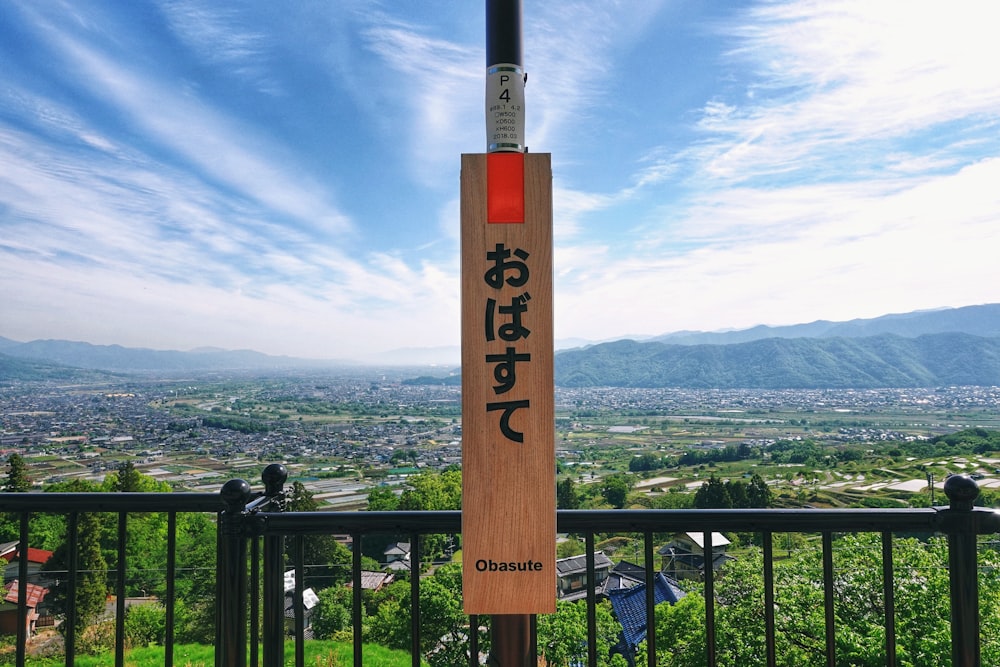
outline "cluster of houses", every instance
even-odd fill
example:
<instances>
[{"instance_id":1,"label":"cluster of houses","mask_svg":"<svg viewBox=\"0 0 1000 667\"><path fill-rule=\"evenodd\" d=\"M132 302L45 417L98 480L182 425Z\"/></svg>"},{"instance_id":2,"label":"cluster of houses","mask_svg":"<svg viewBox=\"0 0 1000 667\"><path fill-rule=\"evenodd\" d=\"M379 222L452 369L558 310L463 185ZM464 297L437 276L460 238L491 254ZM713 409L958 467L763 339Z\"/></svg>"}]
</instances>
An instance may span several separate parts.
<instances>
[{"instance_id":1,"label":"cluster of houses","mask_svg":"<svg viewBox=\"0 0 1000 667\"><path fill-rule=\"evenodd\" d=\"M711 567L715 573L732 557L725 553L730 542L722 533L712 532L712 552L709 558L705 558L704 533L679 533L669 542L659 549L660 563L660 573L674 582L685 579L700 581L704 579L706 567ZM609 597L611 591L630 588L645 582L645 571L642 567L623 560L616 564L601 551L594 555L595 591L599 597ZM588 584L585 554L561 559L556 562L558 582L557 596L559 600L573 601L586 597Z\"/></svg>"}]
</instances>

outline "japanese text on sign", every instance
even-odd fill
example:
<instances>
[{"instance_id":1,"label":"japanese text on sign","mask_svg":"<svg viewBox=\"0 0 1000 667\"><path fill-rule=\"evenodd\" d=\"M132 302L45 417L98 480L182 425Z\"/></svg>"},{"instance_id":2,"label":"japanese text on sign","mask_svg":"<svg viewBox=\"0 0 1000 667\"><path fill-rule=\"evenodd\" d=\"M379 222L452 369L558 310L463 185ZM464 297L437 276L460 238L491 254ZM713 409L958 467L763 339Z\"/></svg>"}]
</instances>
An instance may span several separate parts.
<instances>
[{"instance_id":1,"label":"japanese text on sign","mask_svg":"<svg viewBox=\"0 0 1000 667\"><path fill-rule=\"evenodd\" d=\"M522 317L527 313L530 294L526 291L510 298L509 303L498 305L498 300L491 297L486 299L484 318L484 336L488 343L499 339L513 344L506 347L503 353L485 355L485 363L494 364L493 375L496 383L492 388L496 395L506 395L516 389L516 365L532 361L530 353L518 352L516 343L527 338L531 332L522 322ZM486 252L486 260L491 265L484 275L484 282L493 289L500 290L506 285L513 287L523 287L529 281L528 252L519 248L510 251L503 243L497 243L494 250ZM486 412L500 412L499 427L501 434L511 442L524 443L524 434L511 427L511 419L517 410L530 408L530 399L510 398L506 400L486 403Z\"/></svg>"}]
</instances>

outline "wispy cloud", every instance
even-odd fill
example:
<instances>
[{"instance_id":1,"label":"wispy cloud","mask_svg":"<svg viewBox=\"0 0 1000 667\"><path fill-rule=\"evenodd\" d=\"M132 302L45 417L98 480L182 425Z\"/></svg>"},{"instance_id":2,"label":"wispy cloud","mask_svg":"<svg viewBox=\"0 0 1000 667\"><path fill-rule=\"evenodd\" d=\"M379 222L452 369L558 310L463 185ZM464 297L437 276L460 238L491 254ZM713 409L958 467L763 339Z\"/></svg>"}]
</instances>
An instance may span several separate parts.
<instances>
[{"instance_id":1,"label":"wispy cloud","mask_svg":"<svg viewBox=\"0 0 1000 667\"><path fill-rule=\"evenodd\" d=\"M453 174L456 167L456 156L463 152L472 152L478 149L483 119L481 96L484 69L482 51L473 46L430 35L427 27L380 15L363 31L367 48L377 55L392 73L396 84L383 92L390 93L392 102L404 110L392 116L400 122L400 134L408 153L411 167L419 180L432 184L439 184L442 166L452 166L446 173Z\"/></svg>"},{"instance_id":2,"label":"wispy cloud","mask_svg":"<svg viewBox=\"0 0 1000 667\"><path fill-rule=\"evenodd\" d=\"M727 29L737 42L729 57L748 65L757 76L746 88L707 103L700 127L711 137L701 148L702 175L729 180L743 180L766 174L785 173L829 175L839 165L853 171L876 166L887 145L946 130L945 124L971 119L995 125L1000 107L1000 72L992 65L1000 56L1000 46L984 18L985 3L968 2L946 7L933 3L915 3L903 9L891 3L809 1L763 4L746 12L744 21Z\"/></svg>"}]
</instances>

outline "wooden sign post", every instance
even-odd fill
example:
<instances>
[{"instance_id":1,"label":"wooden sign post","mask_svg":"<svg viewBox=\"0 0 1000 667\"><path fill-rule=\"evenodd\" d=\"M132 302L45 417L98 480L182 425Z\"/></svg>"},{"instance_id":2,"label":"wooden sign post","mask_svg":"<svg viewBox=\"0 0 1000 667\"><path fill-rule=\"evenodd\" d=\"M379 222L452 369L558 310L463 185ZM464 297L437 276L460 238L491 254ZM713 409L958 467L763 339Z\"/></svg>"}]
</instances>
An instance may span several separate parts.
<instances>
[{"instance_id":1,"label":"wooden sign post","mask_svg":"<svg viewBox=\"0 0 1000 667\"><path fill-rule=\"evenodd\" d=\"M462 288L463 596L467 614L531 614L556 611L555 537L556 533L552 307L552 210L550 158L549 154L493 153L463 155L461 175Z\"/></svg>"},{"instance_id":2,"label":"wooden sign post","mask_svg":"<svg viewBox=\"0 0 1000 667\"><path fill-rule=\"evenodd\" d=\"M555 490L552 270L552 211L551 160L548 154L527 154L524 136L524 73L522 61L520 0L486 0L486 121L488 154L463 154L461 170L462 451L463 473L462 535L464 612L492 615L492 664L526 666L532 663L530 620L532 614L554 612L556 595L555 548L556 513Z\"/></svg>"}]
</instances>

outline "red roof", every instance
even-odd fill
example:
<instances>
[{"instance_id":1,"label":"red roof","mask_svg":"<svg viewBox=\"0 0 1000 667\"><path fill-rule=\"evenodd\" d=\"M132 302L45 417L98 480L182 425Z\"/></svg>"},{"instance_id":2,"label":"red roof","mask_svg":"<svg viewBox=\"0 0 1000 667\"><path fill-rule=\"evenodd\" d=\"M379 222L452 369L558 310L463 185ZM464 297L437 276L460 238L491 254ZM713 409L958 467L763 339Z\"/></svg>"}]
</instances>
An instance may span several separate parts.
<instances>
[{"instance_id":1,"label":"red roof","mask_svg":"<svg viewBox=\"0 0 1000 667\"><path fill-rule=\"evenodd\" d=\"M27 606L33 608L37 607L40 602L48 592L47 588L30 583L27 584ZM10 584L4 600L16 604L18 603L19 589L19 580L13 580Z\"/></svg>"},{"instance_id":2,"label":"red roof","mask_svg":"<svg viewBox=\"0 0 1000 667\"><path fill-rule=\"evenodd\" d=\"M46 550L29 547L27 551L27 558L28 562L33 563L43 564L49 560L52 556L54 552ZM20 554L19 548L11 553L5 554L2 556L10 562L12 562L18 558Z\"/></svg>"}]
</instances>

